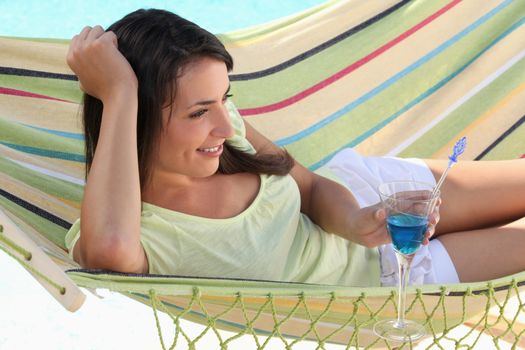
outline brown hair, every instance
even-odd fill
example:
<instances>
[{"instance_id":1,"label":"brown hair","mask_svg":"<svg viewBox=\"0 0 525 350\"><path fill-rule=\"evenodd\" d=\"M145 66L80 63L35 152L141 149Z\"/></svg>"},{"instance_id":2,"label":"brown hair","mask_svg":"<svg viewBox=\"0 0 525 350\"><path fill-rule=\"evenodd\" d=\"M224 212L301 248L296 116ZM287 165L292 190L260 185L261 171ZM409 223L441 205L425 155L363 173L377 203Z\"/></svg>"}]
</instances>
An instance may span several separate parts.
<instances>
[{"instance_id":1,"label":"brown hair","mask_svg":"<svg viewBox=\"0 0 525 350\"><path fill-rule=\"evenodd\" d=\"M129 14L106 29L115 33L118 39L118 49L130 63L138 79L137 147L141 188L143 189L150 179L152 156L156 149L162 127L162 107L165 102L174 98L177 75L185 65L198 58L209 57L217 59L225 63L229 72L233 69L233 59L217 37L195 24L173 13L162 10L152 9L148 10L138 10ZM220 159L218 172L226 174L231 174L240 172L263 173L283 176L289 172L294 162L291 156L285 151L280 154L249 154L226 143ZM83 117L85 140L86 165L86 176L91 166L97 145L100 130L103 106L101 101L89 95L84 95Z\"/></svg>"}]
</instances>

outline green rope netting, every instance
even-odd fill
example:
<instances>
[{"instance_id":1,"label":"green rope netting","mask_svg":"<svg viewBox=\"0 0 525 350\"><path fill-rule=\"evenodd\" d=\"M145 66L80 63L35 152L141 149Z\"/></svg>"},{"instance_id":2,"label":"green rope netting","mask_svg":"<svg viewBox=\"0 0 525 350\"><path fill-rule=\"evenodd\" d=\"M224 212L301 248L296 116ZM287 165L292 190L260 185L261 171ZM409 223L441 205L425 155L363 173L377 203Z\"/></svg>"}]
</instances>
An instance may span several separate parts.
<instances>
[{"instance_id":1,"label":"green rope netting","mask_svg":"<svg viewBox=\"0 0 525 350\"><path fill-rule=\"evenodd\" d=\"M330 333L321 336L316 327L323 322L338 298L334 292L327 300L326 306L318 312L311 312L309 305L310 299L303 294L298 295L289 313L284 315L279 312L278 301L280 297L268 294L257 309L247 307L245 301L246 297L238 293L231 304L219 313L213 314L207 311L206 300L199 288L194 288L194 293L189 299L187 305L175 312L169 303L164 303L153 288L148 292L156 323L162 349L173 349L182 342L188 349L198 349L198 342L210 332L214 335L221 349L228 349L230 344L242 336L247 335L253 337L253 349L274 349L268 345L271 339L279 339L283 349L302 349L301 341L306 340L315 341L318 349L324 349L327 343L337 343L345 345L345 349L363 348L410 349L415 347L429 349L469 349L476 348L483 334L489 335L493 342L493 348L498 349L503 347L521 348L524 344L525 329L518 319L525 317L525 305L519 294L518 283L514 280L507 288L503 299L495 297L495 288L488 282L486 290L480 293L474 293L469 289L461 296L454 296L461 299L462 313L461 317L453 322L447 321L445 301L451 294L442 286L437 303L429 308L425 301L425 295L418 289L408 307L406 315L410 318L411 309L420 306L425 314L424 324L429 334L426 342L429 346L421 347L416 343L391 343L377 337L370 342L362 343L360 334L363 329L369 331L388 305L396 306L396 296L393 291L378 308L374 308L367 303L368 296L364 293L353 302L353 312ZM221 320L234 311L240 311L244 319L244 328L228 338L219 332ZM202 314L204 328L201 333L193 337L181 327L181 321L196 309ZM298 313L309 323L306 329L300 336L288 337L281 328ZM159 311L168 314L174 325L174 335L168 347L160 325ZM473 322L468 322L466 310L468 302L473 298L483 298L485 305L484 311L475 317ZM269 313L273 316L273 329L264 335L254 327L261 315ZM440 311L446 316L439 323L444 322L444 328L439 331L434 327L434 317ZM466 323L469 327L459 338L451 336L452 331ZM344 343L333 338L351 327L352 331ZM513 298L517 305L511 314L505 309ZM495 307L499 310L499 314L495 316L488 311ZM367 310L365 317L357 311ZM291 297L285 297L288 302Z\"/></svg>"},{"instance_id":2,"label":"green rope netting","mask_svg":"<svg viewBox=\"0 0 525 350\"><path fill-rule=\"evenodd\" d=\"M488 282L460 289L444 286L429 292L429 288L413 288L408 296L407 318L417 320L426 326L429 336L420 343L390 343L374 335L371 330L377 320L395 316L397 299L395 289L379 288L371 289L361 288L362 292L354 293L357 289L326 286L269 282L175 278L168 276L151 276L117 274L105 271L69 270L68 273L79 286L90 288L105 288L119 292L152 307L160 343L161 349L174 349L179 345L194 350L205 344L211 335L222 350L235 345L235 341L246 336L253 340L253 349L274 349L277 341L282 349L303 349L304 341L314 342L316 349L326 349L326 345L331 343L343 345L345 349L363 348L412 349L417 345L419 349L473 349L479 344L483 334L492 338L493 348L525 348L525 304L522 299L524 279L508 278L504 284ZM29 263L33 254L6 237L0 224L0 248L32 273L60 291L64 289ZM173 335L168 344L158 313L163 312L171 319ZM196 335L194 326L186 330L182 319L200 323L202 330ZM459 336L454 330L463 327Z\"/></svg>"}]
</instances>

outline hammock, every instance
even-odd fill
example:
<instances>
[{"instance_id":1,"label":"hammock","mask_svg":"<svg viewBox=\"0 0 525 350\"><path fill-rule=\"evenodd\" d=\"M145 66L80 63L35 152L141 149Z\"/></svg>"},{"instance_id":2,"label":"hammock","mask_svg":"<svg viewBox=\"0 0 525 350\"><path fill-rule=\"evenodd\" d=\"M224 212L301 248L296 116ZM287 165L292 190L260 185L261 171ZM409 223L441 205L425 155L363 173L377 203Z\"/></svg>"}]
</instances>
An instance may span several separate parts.
<instances>
[{"instance_id":1,"label":"hammock","mask_svg":"<svg viewBox=\"0 0 525 350\"><path fill-rule=\"evenodd\" d=\"M353 147L363 154L444 158L455 140L466 134L470 145L463 159L511 159L525 156L525 1L493 0L332 1L299 14L253 28L219 36L237 61L231 80L235 103L243 117L312 170L322 167L334 153L345 147ZM368 348L412 348L415 344L390 344L374 336L371 329L375 321L396 316L396 288L363 288L264 281L178 276L137 275L81 269L64 251L64 235L78 215L84 182L83 138L78 110L81 93L73 75L64 62L68 44L65 40L0 38L0 248L23 265L70 311L79 308L85 295L78 288L106 288L152 306L154 315L163 311L173 317L174 339L165 340L158 329L163 349L184 343L193 349L205 334L214 333L221 347L226 348L242 335L252 336L254 348L267 348L270 339L280 339L283 348L297 348L304 339L315 340L321 350L328 342ZM428 346L475 346L483 333L492 337L496 347L506 343L525 348L525 308L524 297L525 271L511 276L478 283L409 287L407 317L424 323L430 334ZM182 318L206 325L202 334L192 339L179 323ZM235 334L227 339L219 330L230 330ZM462 327L468 330L458 337L455 330Z\"/></svg>"}]
</instances>

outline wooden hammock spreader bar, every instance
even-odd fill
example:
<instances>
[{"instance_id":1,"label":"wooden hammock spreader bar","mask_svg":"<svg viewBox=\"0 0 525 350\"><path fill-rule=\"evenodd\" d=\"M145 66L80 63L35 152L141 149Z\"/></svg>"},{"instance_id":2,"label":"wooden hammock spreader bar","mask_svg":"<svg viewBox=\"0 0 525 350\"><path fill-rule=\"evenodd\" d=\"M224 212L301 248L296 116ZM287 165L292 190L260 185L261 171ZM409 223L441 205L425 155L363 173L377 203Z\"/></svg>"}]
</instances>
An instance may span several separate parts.
<instances>
[{"instance_id":1,"label":"wooden hammock spreader bar","mask_svg":"<svg viewBox=\"0 0 525 350\"><path fill-rule=\"evenodd\" d=\"M38 247L36 243L32 240L0 209L0 246L6 253L21 263L42 286L67 310L73 312L79 309L85 300L86 296L72 280Z\"/></svg>"}]
</instances>

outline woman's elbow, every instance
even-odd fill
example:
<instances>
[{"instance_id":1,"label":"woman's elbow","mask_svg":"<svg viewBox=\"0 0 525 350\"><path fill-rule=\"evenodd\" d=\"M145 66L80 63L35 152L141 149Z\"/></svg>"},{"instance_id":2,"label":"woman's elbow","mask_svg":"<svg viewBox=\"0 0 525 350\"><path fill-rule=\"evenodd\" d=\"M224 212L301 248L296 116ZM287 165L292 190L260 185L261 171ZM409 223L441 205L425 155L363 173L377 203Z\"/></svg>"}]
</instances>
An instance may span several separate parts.
<instances>
[{"instance_id":1,"label":"woman's elbow","mask_svg":"<svg viewBox=\"0 0 525 350\"><path fill-rule=\"evenodd\" d=\"M107 238L94 244L89 242L89 240L83 240L81 236L77 244L78 248L75 258L84 268L110 270L125 273L142 273L147 272L142 245L138 242L132 242L123 239L116 235L106 235Z\"/></svg>"}]
</instances>

